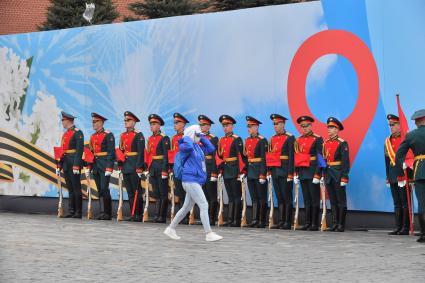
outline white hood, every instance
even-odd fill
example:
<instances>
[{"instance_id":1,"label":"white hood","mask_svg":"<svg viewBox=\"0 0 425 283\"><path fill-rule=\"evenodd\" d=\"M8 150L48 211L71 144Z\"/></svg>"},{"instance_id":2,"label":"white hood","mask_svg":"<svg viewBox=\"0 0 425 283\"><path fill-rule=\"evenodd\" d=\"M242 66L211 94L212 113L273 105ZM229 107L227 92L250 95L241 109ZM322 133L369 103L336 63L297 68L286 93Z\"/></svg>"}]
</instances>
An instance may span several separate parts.
<instances>
[{"instance_id":1,"label":"white hood","mask_svg":"<svg viewBox=\"0 0 425 283\"><path fill-rule=\"evenodd\" d=\"M193 125L191 126L190 126L184 130L184 136L191 138L194 142L198 142L199 137L198 139L195 135L201 133L201 129L199 125Z\"/></svg>"}]
</instances>

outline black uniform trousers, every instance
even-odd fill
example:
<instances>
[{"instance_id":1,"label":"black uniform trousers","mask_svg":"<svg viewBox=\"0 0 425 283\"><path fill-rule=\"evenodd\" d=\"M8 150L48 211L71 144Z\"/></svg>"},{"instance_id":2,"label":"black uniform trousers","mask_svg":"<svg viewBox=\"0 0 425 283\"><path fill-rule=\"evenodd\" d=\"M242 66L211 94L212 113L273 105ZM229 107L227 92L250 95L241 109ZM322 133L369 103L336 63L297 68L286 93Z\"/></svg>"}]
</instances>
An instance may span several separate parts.
<instances>
[{"instance_id":1,"label":"black uniform trousers","mask_svg":"<svg viewBox=\"0 0 425 283\"><path fill-rule=\"evenodd\" d=\"M329 184L326 185L327 190L330 202L332 207L339 207L340 209L345 208L347 208L346 189L345 187L340 186L340 182L337 182L333 179L331 179Z\"/></svg>"},{"instance_id":2,"label":"black uniform trousers","mask_svg":"<svg viewBox=\"0 0 425 283\"><path fill-rule=\"evenodd\" d=\"M281 204L285 204L285 206L289 206L292 207L293 199L293 182L287 182L287 178L285 177L276 177L278 178L273 177L272 180L273 180L273 184L279 205Z\"/></svg>"},{"instance_id":3,"label":"black uniform trousers","mask_svg":"<svg viewBox=\"0 0 425 283\"><path fill-rule=\"evenodd\" d=\"M259 179L248 179L247 181L249 192L253 203L254 202L259 202L259 203L268 201L267 200L267 182L263 184L260 184Z\"/></svg>"},{"instance_id":4,"label":"black uniform trousers","mask_svg":"<svg viewBox=\"0 0 425 283\"><path fill-rule=\"evenodd\" d=\"M308 179L304 180L300 180L304 202L304 207L320 207L320 185L318 184L314 184L312 183L312 179Z\"/></svg>"},{"instance_id":5,"label":"black uniform trousers","mask_svg":"<svg viewBox=\"0 0 425 283\"><path fill-rule=\"evenodd\" d=\"M137 212L140 214L142 211L141 212L141 208L143 205L143 193L141 185L141 180L135 171L134 173L124 174L123 173L123 177L124 185L127 191L130 213L131 214L132 212L134 201L136 190L138 193L136 203L136 207L140 207L139 211L135 212L137 216Z\"/></svg>"},{"instance_id":6,"label":"black uniform trousers","mask_svg":"<svg viewBox=\"0 0 425 283\"><path fill-rule=\"evenodd\" d=\"M236 177L231 179L224 179L224 182L227 194L228 194L229 202L229 203L232 202L236 204L241 204L241 198L242 194L241 189L241 184Z\"/></svg>"},{"instance_id":7,"label":"black uniform trousers","mask_svg":"<svg viewBox=\"0 0 425 283\"><path fill-rule=\"evenodd\" d=\"M68 189L69 195L69 213L72 214L82 214L82 196L81 187L80 174L73 174L73 170L68 170L64 171L64 176L66 184Z\"/></svg>"}]
</instances>

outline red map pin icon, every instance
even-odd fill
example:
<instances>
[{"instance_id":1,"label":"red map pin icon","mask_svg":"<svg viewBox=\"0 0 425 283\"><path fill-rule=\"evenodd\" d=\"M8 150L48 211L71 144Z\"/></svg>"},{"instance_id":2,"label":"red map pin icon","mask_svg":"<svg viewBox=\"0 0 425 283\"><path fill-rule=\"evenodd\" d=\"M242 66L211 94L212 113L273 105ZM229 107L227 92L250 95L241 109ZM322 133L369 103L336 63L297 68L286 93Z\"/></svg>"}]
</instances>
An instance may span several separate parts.
<instances>
[{"instance_id":1,"label":"red map pin icon","mask_svg":"<svg viewBox=\"0 0 425 283\"><path fill-rule=\"evenodd\" d=\"M287 91L290 114L294 123L299 116L307 115L315 118L316 122L314 126L314 131L325 139L328 137L326 124L318 120L311 112L307 103L305 87L308 73L311 67L317 59L328 54L337 54L343 56L351 62L355 70L358 81L358 98L354 109L350 116L343 121L344 129L340 134L341 138L345 139L349 144L350 150L350 161L352 163L370 126L376 112L379 100L379 79L378 72L374 58L367 45L358 37L354 34L343 30L327 30L316 33L306 40L299 48L294 56L289 70Z\"/></svg>"}]
</instances>

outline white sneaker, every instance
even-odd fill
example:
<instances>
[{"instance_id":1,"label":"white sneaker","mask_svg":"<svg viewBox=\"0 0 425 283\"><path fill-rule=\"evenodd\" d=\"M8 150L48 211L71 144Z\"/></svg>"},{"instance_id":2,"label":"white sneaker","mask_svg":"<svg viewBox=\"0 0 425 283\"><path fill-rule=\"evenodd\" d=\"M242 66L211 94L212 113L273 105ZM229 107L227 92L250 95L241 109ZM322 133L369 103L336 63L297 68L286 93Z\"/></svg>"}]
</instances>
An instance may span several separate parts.
<instances>
[{"instance_id":1,"label":"white sneaker","mask_svg":"<svg viewBox=\"0 0 425 283\"><path fill-rule=\"evenodd\" d=\"M182 237L180 237L176 234L176 230L170 227L167 227L163 233L172 239L177 240L178 240Z\"/></svg>"},{"instance_id":2,"label":"white sneaker","mask_svg":"<svg viewBox=\"0 0 425 283\"><path fill-rule=\"evenodd\" d=\"M206 241L211 242L222 240L223 238L224 237L220 236L213 232L208 232L210 233L206 234Z\"/></svg>"}]
</instances>

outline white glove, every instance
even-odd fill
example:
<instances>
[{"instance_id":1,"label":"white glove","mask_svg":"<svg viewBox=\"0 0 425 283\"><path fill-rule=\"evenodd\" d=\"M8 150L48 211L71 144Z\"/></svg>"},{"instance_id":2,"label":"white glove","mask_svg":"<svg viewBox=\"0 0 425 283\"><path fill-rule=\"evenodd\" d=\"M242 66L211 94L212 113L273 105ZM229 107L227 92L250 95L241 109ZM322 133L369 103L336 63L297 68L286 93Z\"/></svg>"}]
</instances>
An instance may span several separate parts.
<instances>
[{"instance_id":1,"label":"white glove","mask_svg":"<svg viewBox=\"0 0 425 283\"><path fill-rule=\"evenodd\" d=\"M149 171L143 171L145 172L141 173L147 177L149 176Z\"/></svg>"},{"instance_id":2,"label":"white glove","mask_svg":"<svg viewBox=\"0 0 425 283\"><path fill-rule=\"evenodd\" d=\"M173 172L170 172L169 175L169 177L173 177Z\"/></svg>"},{"instance_id":3,"label":"white glove","mask_svg":"<svg viewBox=\"0 0 425 283\"><path fill-rule=\"evenodd\" d=\"M287 182L291 182L295 180L291 178L287 178Z\"/></svg>"},{"instance_id":4,"label":"white glove","mask_svg":"<svg viewBox=\"0 0 425 283\"><path fill-rule=\"evenodd\" d=\"M347 183L345 182L340 182L340 186L343 187L347 186Z\"/></svg>"},{"instance_id":5,"label":"white glove","mask_svg":"<svg viewBox=\"0 0 425 283\"><path fill-rule=\"evenodd\" d=\"M390 185L390 183L386 183L386 187L388 188L392 187Z\"/></svg>"},{"instance_id":6,"label":"white glove","mask_svg":"<svg viewBox=\"0 0 425 283\"><path fill-rule=\"evenodd\" d=\"M73 169L73 174L78 175L80 174L80 170Z\"/></svg>"},{"instance_id":7,"label":"white glove","mask_svg":"<svg viewBox=\"0 0 425 283\"><path fill-rule=\"evenodd\" d=\"M298 176L294 176L294 177L293 181L295 185L298 185L299 183L299 177Z\"/></svg>"},{"instance_id":8,"label":"white glove","mask_svg":"<svg viewBox=\"0 0 425 283\"><path fill-rule=\"evenodd\" d=\"M271 175L267 175L267 181L270 182L272 181L272 176Z\"/></svg>"},{"instance_id":9,"label":"white glove","mask_svg":"<svg viewBox=\"0 0 425 283\"><path fill-rule=\"evenodd\" d=\"M403 161L403 170L407 169L407 167L405 163Z\"/></svg>"},{"instance_id":10,"label":"white glove","mask_svg":"<svg viewBox=\"0 0 425 283\"><path fill-rule=\"evenodd\" d=\"M323 186L325 185L324 177L321 177L320 180L320 185Z\"/></svg>"},{"instance_id":11,"label":"white glove","mask_svg":"<svg viewBox=\"0 0 425 283\"><path fill-rule=\"evenodd\" d=\"M168 175L162 175L162 179L168 179Z\"/></svg>"},{"instance_id":12,"label":"white glove","mask_svg":"<svg viewBox=\"0 0 425 283\"><path fill-rule=\"evenodd\" d=\"M245 174L241 174L239 177L239 181L243 182L243 179L247 176Z\"/></svg>"},{"instance_id":13,"label":"white glove","mask_svg":"<svg viewBox=\"0 0 425 283\"><path fill-rule=\"evenodd\" d=\"M265 184L266 182L266 180L264 179L259 179L259 183L261 184Z\"/></svg>"},{"instance_id":14,"label":"white glove","mask_svg":"<svg viewBox=\"0 0 425 283\"><path fill-rule=\"evenodd\" d=\"M406 186L406 180L402 180L404 181L398 181L398 187L401 187L402 188Z\"/></svg>"},{"instance_id":15,"label":"white glove","mask_svg":"<svg viewBox=\"0 0 425 283\"><path fill-rule=\"evenodd\" d=\"M60 169L58 168L56 168L56 175L60 175Z\"/></svg>"},{"instance_id":16,"label":"white glove","mask_svg":"<svg viewBox=\"0 0 425 283\"><path fill-rule=\"evenodd\" d=\"M213 182L217 182L217 177L210 177L210 181Z\"/></svg>"},{"instance_id":17,"label":"white glove","mask_svg":"<svg viewBox=\"0 0 425 283\"><path fill-rule=\"evenodd\" d=\"M137 173L138 177L141 178L143 174L141 173Z\"/></svg>"},{"instance_id":18,"label":"white glove","mask_svg":"<svg viewBox=\"0 0 425 283\"><path fill-rule=\"evenodd\" d=\"M105 176L107 177L112 175L112 172L110 171L105 171Z\"/></svg>"},{"instance_id":19,"label":"white glove","mask_svg":"<svg viewBox=\"0 0 425 283\"><path fill-rule=\"evenodd\" d=\"M319 184L320 183L320 179L316 178L313 178L312 183L315 184Z\"/></svg>"},{"instance_id":20,"label":"white glove","mask_svg":"<svg viewBox=\"0 0 425 283\"><path fill-rule=\"evenodd\" d=\"M221 173L219 173L217 178L220 179L223 177Z\"/></svg>"}]
</instances>

